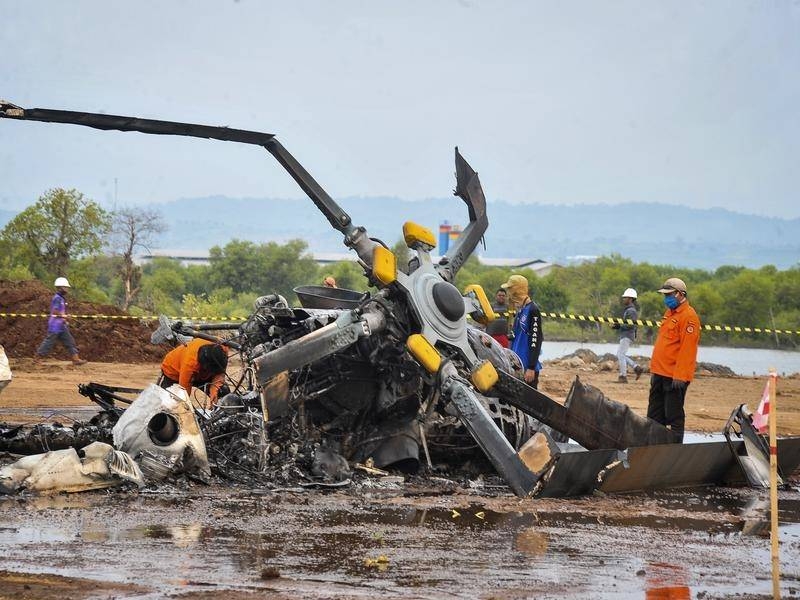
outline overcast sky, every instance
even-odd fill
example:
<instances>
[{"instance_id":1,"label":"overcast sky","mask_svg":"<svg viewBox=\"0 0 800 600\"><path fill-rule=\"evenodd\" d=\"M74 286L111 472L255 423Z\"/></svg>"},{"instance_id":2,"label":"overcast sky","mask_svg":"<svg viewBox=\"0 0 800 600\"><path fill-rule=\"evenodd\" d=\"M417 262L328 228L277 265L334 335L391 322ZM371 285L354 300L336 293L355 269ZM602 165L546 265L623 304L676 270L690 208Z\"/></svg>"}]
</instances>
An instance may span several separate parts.
<instances>
[{"instance_id":1,"label":"overcast sky","mask_svg":"<svg viewBox=\"0 0 800 600\"><path fill-rule=\"evenodd\" d=\"M522 203L570 204L651 201L793 218L800 214L800 1L717 1L689 2L617 1L515 2L451 1L355 1L76 2L3 2L0 20L0 97L21 106L78 110L194 122L273 132L334 197L388 195L411 199L448 196L454 185L453 147L457 145L480 175L488 199ZM20 209L51 187L73 187L106 204L114 200L115 178L120 205L211 195L301 198L303 193L263 149L229 143L99 131L76 126L2 121L0 125L0 208Z\"/></svg>"}]
</instances>

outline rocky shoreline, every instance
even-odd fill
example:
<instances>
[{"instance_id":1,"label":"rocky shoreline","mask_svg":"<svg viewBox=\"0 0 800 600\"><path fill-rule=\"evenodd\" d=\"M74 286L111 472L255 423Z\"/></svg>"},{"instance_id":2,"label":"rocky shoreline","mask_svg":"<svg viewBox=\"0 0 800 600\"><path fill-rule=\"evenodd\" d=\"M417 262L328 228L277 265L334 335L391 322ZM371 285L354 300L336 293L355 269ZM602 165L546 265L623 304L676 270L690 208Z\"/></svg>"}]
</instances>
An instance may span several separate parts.
<instances>
[{"instance_id":1,"label":"rocky shoreline","mask_svg":"<svg viewBox=\"0 0 800 600\"><path fill-rule=\"evenodd\" d=\"M586 372L609 372L617 370L617 357L610 353L599 355L589 349L581 348L570 354L560 358L546 361L545 364L570 368ZM704 362L697 362L696 375L727 377L736 377L736 373L727 366ZM649 373L650 358L642 356L631 356L630 358L643 368L645 373Z\"/></svg>"}]
</instances>

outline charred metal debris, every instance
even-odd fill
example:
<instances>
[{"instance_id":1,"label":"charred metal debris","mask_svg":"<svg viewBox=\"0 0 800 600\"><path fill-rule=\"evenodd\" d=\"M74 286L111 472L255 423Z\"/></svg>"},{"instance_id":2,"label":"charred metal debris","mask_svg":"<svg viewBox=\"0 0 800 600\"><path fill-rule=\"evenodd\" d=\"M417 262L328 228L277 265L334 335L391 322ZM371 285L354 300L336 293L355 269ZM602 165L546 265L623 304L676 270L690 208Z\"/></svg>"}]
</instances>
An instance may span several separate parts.
<instances>
[{"instance_id":1,"label":"charred metal debris","mask_svg":"<svg viewBox=\"0 0 800 600\"><path fill-rule=\"evenodd\" d=\"M183 474L206 481L212 474L238 483L276 488L303 486L342 486L355 479L407 474L460 474L464 479L493 472L518 496L586 494L596 489L617 490L733 482L745 471L751 483L760 479L744 456L764 449L756 443L738 440L748 429L729 426L729 441L704 444L672 444L672 432L575 379L564 406L523 382L518 357L468 322L486 323L495 317L483 288L472 284L462 292L453 285L456 274L483 237L488 225L485 196L477 174L456 149L456 194L466 205L470 221L460 237L435 264L431 256L436 240L432 231L409 221L403 225L403 237L413 256L407 264L399 264L388 246L357 225L272 134L201 125L81 112L22 108L0 100L0 118L77 124L100 129L198 137L262 146L282 165L357 255L368 292L309 286L296 287L300 307L275 294L259 297L249 318L242 324L161 322L151 341L177 343L193 336L223 342L239 357L227 374L230 392L214 407L200 405L175 386L166 391L153 385L142 391L88 383L79 390L103 409L95 424L75 424L71 440L64 427L31 431L0 429L0 450L28 453L41 441L41 451L78 447L97 429L95 440L113 441L112 453L94 450L109 466L120 463L119 451L133 458L142 475L108 467L108 481L157 481ZM800 461L800 438L782 440L782 468L790 473ZM36 489L32 469L21 468L6 489ZM10 480L7 467L0 471L0 487ZM730 423L748 419L743 410Z\"/></svg>"}]
</instances>

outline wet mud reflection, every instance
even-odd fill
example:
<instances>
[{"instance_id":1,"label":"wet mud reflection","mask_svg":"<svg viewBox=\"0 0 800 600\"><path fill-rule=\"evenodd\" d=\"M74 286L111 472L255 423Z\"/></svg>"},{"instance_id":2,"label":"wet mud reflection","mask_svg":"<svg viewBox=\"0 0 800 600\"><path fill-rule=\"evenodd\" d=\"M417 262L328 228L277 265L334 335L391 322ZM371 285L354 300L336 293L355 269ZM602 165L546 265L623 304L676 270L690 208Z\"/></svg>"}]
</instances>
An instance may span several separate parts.
<instances>
[{"instance_id":1,"label":"wet mud reflection","mask_svg":"<svg viewBox=\"0 0 800 600\"><path fill-rule=\"evenodd\" d=\"M294 590L303 584L305 597L323 597L331 591L395 597L481 597L493 589L508 597L595 598L690 598L702 591L763 593L769 590L769 580L749 578L744 586L736 574L768 563L768 509L764 496L748 490L717 489L663 492L571 501L513 502L521 510L506 512L491 509L488 504L448 505L446 497L387 506L379 499L283 494L220 495L211 501L199 494L115 497L103 493L0 501L0 569L37 570L71 576L87 576L110 581L148 581L159 590L248 589ZM779 506L787 576L800 577L800 498L786 494Z\"/></svg>"}]
</instances>

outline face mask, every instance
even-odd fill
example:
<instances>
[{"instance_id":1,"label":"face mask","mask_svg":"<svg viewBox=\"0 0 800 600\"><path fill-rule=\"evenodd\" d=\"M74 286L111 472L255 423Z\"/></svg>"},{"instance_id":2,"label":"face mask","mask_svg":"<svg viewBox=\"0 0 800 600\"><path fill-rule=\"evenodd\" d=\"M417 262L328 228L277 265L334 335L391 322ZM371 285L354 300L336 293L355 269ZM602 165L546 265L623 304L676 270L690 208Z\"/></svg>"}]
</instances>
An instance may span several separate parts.
<instances>
[{"instance_id":1,"label":"face mask","mask_svg":"<svg viewBox=\"0 0 800 600\"><path fill-rule=\"evenodd\" d=\"M674 296L670 295L664 297L664 303L666 307L672 310L676 309L680 303L678 299Z\"/></svg>"},{"instance_id":2,"label":"face mask","mask_svg":"<svg viewBox=\"0 0 800 600\"><path fill-rule=\"evenodd\" d=\"M517 284L519 285L514 285L507 288L507 298L511 305L519 308L528 296L528 289L527 285Z\"/></svg>"}]
</instances>

